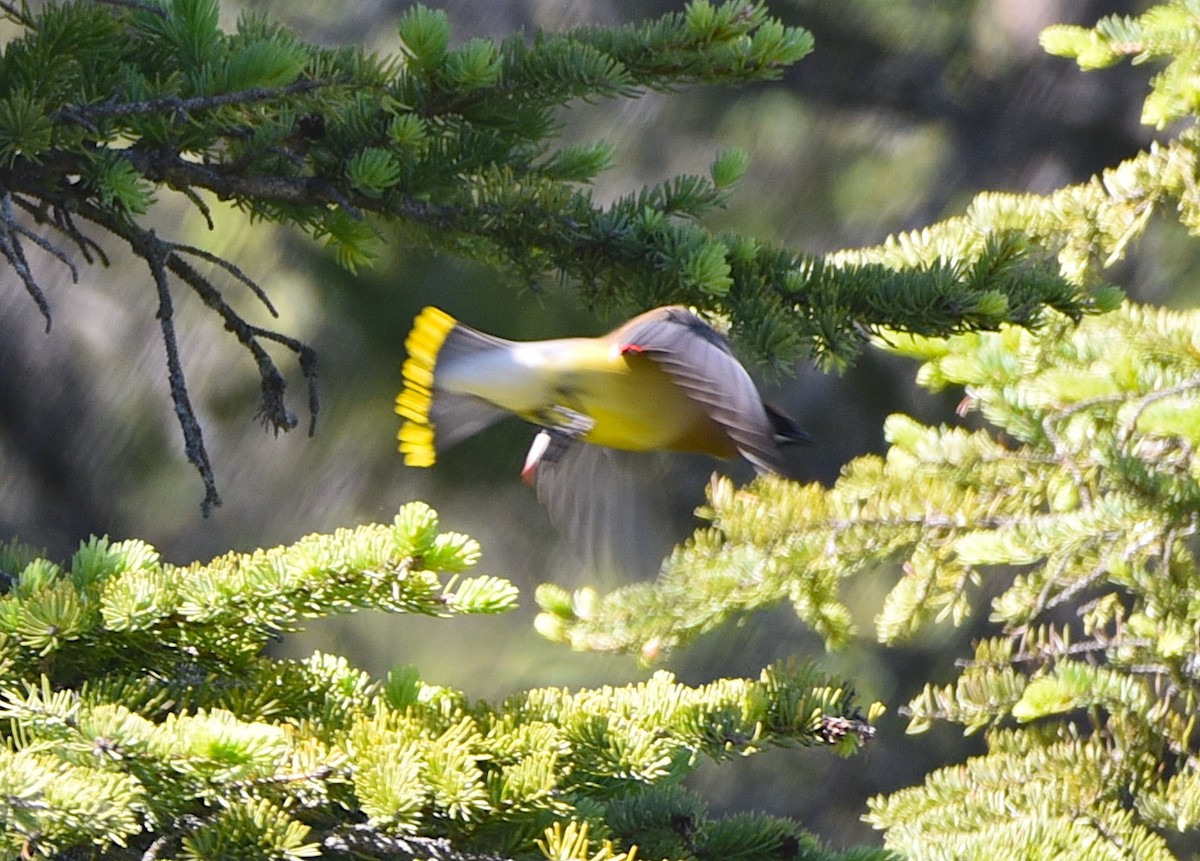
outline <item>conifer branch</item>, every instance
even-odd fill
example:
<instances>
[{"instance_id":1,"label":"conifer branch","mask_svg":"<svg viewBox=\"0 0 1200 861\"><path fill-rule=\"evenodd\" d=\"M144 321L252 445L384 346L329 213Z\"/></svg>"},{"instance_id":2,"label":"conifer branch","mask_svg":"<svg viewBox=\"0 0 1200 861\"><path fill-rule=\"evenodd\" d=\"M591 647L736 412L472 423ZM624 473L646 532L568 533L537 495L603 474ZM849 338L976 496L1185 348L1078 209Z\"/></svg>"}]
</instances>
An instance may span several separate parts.
<instances>
[{"instance_id":1,"label":"conifer branch","mask_svg":"<svg viewBox=\"0 0 1200 861\"><path fill-rule=\"evenodd\" d=\"M280 100L290 96L310 92L326 85L330 82L303 79L284 86L272 88L260 87L207 96L184 98L169 96L134 102L111 101L84 105L66 105L51 114L50 120L79 124L92 131L96 131L96 121L138 114L162 113L170 115L205 111L225 106L253 104L257 102ZM97 0L104 3L110 0Z\"/></svg>"},{"instance_id":2,"label":"conifer branch","mask_svg":"<svg viewBox=\"0 0 1200 861\"><path fill-rule=\"evenodd\" d=\"M666 672L632 685L576 690L554 687L530 690L495 704L471 702L460 692L428 684L406 669L378 682L337 656L317 654L302 662L273 659L261 654L272 633L296 627L297 621L365 608L443 616L501 612L515 607L516 590L504 580L464 575L479 558L479 545L459 533L441 531L436 513L415 502L402 508L393 522L304 538L292 546L229 554L181 569L165 563L144 542L92 538L60 565L15 544L0 545L0 560L20 569L19 587L0 597L0 720L13 728L9 746L0 747L0 809L8 823L6 837L52 857L90 850L114 861L189 856L303 858L318 852L341 858L487 861L532 855L538 834L574 835L577 849L589 827L607 835L596 848L553 856L611 861L633 858L633 845L686 808L696 827L663 857L723 857L715 832L732 845L761 842L769 855L807 837L795 823L763 817L710 818L678 785L703 755L719 761L776 746L816 746L852 754L873 735L848 686L794 661L771 665L755 679L725 678L700 686L685 686ZM813 850L808 857L832 861L834 855Z\"/></svg>"},{"instance_id":3,"label":"conifer branch","mask_svg":"<svg viewBox=\"0 0 1200 861\"><path fill-rule=\"evenodd\" d=\"M692 83L729 83L773 78L812 49L810 34L772 19L758 2L694 3L682 12L617 29L582 28L540 38L450 47L448 23L441 13L414 9L400 21L404 64L353 51L330 51L303 44L278 27L246 22L234 36L220 32L213 6L161 6L126 0L73 5L59 20L30 15L22 44L32 58L66 43L106 47L66 65L62 84L37 96L0 93L0 181L31 213L44 208L86 261L105 260L97 245L74 227L72 212L129 241L156 188L177 190L213 225L204 190L270 221L290 223L331 245L349 269L369 261L376 231L369 219L403 223L428 246L497 264L528 284L555 274L576 281L588 302L604 309L684 301L729 318L732 332L752 358L786 368L806 351L836 364L853 360L866 334L885 328L932 334L1035 322L1042 306L1075 316L1103 305L1057 274L1052 245L1037 248L1003 231L988 231L959 259L928 260L909 271L872 262L841 263L706 230L697 220L722 204L747 162L742 155L717 157L709 177L678 177L598 208L582 186L610 161L607 146L565 147L546 156L554 130L553 110L575 99L609 98ZM310 416L317 416L316 357L295 338L250 324L184 258L201 257L247 287L270 310L268 295L235 264L178 244L147 264L157 277L164 270L188 285L252 354L262 381L261 417L276 431L298 424L284 402L284 379L261 343L274 342L295 353L309 385ZM22 242L35 240L10 218L0 224L0 256L14 268L48 322L49 305L22 253ZM216 499L180 368L167 368L190 459L206 478L206 506ZM145 26L124 10L149 11L171 26ZM120 94L104 101L80 97L80 91ZM173 341L173 317L166 313L164 338ZM208 53L194 58L178 41ZM133 241L134 249L163 242Z\"/></svg>"},{"instance_id":4,"label":"conifer branch","mask_svg":"<svg viewBox=\"0 0 1200 861\"><path fill-rule=\"evenodd\" d=\"M259 21L227 38L210 4L107 0L59 7L44 40L39 16L0 1L29 31L4 58L39 89L0 91L0 251L49 323L49 306L24 255L30 242L74 270L62 247L105 261L73 217L123 238L151 269L174 401L190 458L216 495L178 352L171 277L199 296L257 361L268 424L294 425L268 343L296 353L316 416L314 355L299 341L247 321L194 263L205 259L272 311L270 299L235 265L160 238L140 221L155 187L179 190L212 223L201 189L329 241L348 267L367 259L373 218L402 221L432 246L489 260L528 280L564 273L597 305L687 301L730 319L735 336L753 355L786 363L807 351L845 362L874 334L924 363L920 379L932 388L961 385L992 428L974 432L889 418L887 456L856 459L832 488L763 479L743 491L718 481L707 513L712 523L671 559L661 579L604 598L544 588L541 630L579 646L618 646L651 660L731 616L785 600L833 646L853 633L838 588L853 573L894 564L897 582L877 618L878 638L892 643L936 621L966 619L989 580L995 636L979 640L951 684L927 686L907 707L915 731L940 718L983 733L987 751L870 805L890 847L909 857L1172 857L1169 842L1200 830L1200 766L1193 741L1200 661L1195 534L1200 530L1199 316L1126 306L1103 318L1080 318L1118 303L1112 290L1089 292L1158 211L1200 225L1199 136L1187 131L1086 183L1046 196L980 195L965 215L869 249L821 258L703 229L697 221L725 198L732 161L706 178L671 180L599 210L579 189L607 158L600 149L542 160L552 108L569 100L696 83L769 78L807 50L806 34L770 20L758 3L696 4L645 27L452 48L444 15L418 8L402 19L403 67L355 53L316 50ZM15 546L1 546L0 717L12 731L0 751L0 798L10 854L299 858L324 848L333 854L480 861L498 844L532 856L539 827L547 857L624 861L642 832L667 836L656 857L829 857L777 821L737 819L707 855L702 842L718 830L679 786L701 753L717 759L773 745L831 745L850 753L872 734L845 685L793 666L691 689L660 673L640 685L589 691L532 690L492 707L400 672L381 683L329 655L285 663L259 654L267 638L308 618L367 607L444 615L509 609L516 591L494 578L442 582L473 564L479 548L412 505L395 522L175 569L144 544L93 539L62 565ZM1159 126L1196 115L1196 5L1178 0L1143 15L1047 31L1046 45L1090 68L1134 54L1169 64L1153 83L1144 116ZM79 92L137 93L139 98L90 106ZM131 28L125 10L147 11L172 26ZM67 238L58 242L16 220L16 208ZM60 45L104 46L60 65ZM587 826L613 837L593 852ZM285 93L305 80L340 83ZM185 63L174 39L197 49Z\"/></svg>"},{"instance_id":5,"label":"conifer branch","mask_svg":"<svg viewBox=\"0 0 1200 861\"><path fill-rule=\"evenodd\" d=\"M101 5L106 5L127 8L150 13L162 18L167 17L168 12L163 6L141 0L91 0L91 2Z\"/></svg>"},{"instance_id":6,"label":"conifer branch","mask_svg":"<svg viewBox=\"0 0 1200 861\"><path fill-rule=\"evenodd\" d=\"M177 153L163 150L150 152L139 148L129 148L122 155L142 176L173 188L201 188L212 192L220 199L284 203L301 207L320 207L347 202L353 210L359 208L351 199L322 179L309 176L266 175L243 172L218 163L199 163L185 159Z\"/></svg>"},{"instance_id":7,"label":"conifer branch","mask_svg":"<svg viewBox=\"0 0 1200 861\"><path fill-rule=\"evenodd\" d=\"M369 825L359 824L332 832L323 837L321 845L324 852L336 857L344 856L354 859L398 859L402 861L513 861L509 856L486 852L468 852L455 848L452 842L445 838L397 835L389 834Z\"/></svg>"}]
</instances>

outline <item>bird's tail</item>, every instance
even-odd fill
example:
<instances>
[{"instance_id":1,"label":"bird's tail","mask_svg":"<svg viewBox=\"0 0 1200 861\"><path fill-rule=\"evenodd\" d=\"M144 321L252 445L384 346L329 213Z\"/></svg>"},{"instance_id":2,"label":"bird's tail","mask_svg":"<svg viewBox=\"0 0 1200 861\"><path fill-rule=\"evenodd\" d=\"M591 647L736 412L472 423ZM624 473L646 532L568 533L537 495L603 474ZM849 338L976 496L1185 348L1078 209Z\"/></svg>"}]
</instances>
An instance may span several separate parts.
<instances>
[{"instance_id":1,"label":"bird's tail","mask_svg":"<svg viewBox=\"0 0 1200 861\"><path fill-rule=\"evenodd\" d=\"M440 390L437 381L437 370L444 363L481 350L507 347L510 342L470 329L436 307L426 307L418 315L405 342L408 357L402 369L404 385L395 402L395 410L404 420L397 436L400 450L409 466L427 467L435 463L437 454L494 423L505 415L503 410L476 397Z\"/></svg>"}]
</instances>

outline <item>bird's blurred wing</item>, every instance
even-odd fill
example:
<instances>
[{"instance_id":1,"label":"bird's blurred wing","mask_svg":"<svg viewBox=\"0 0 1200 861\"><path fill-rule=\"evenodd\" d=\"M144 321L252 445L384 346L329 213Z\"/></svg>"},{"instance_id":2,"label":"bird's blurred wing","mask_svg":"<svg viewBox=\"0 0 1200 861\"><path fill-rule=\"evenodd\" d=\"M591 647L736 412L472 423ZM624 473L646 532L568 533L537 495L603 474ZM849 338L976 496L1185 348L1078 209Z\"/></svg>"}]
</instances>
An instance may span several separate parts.
<instances>
[{"instance_id":1,"label":"bird's blurred wing","mask_svg":"<svg viewBox=\"0 0 1200 861\"><path fill-rule=\"evenodd\" d=\"M777 442L775 429L755 385L722 336L693 314L682 307L665 307L636 318L614 334L622 347L630 347L651 359L676 382L689 397L702 406L711 419L724 430L738 450L759 472L782 473L785 469Z\"/></svg>"},{"instance_id":2,"label":"bird's blurred wing","mask_svg":"<svg viewBox=\"0 0 1200 861\"><path fill-rule=\"evenodd\" d=\"M652 452L633 452L592 445L575 440L566 444L553 460L541 460L535 468L534 483L539 501L544 505L553 526L582 560L599 574L646 577L656 573L674 545L685 539L693 529L693 512L703 501L704 478L709 468L699 469L698 460Z\"/></svg>"}]
</instances>

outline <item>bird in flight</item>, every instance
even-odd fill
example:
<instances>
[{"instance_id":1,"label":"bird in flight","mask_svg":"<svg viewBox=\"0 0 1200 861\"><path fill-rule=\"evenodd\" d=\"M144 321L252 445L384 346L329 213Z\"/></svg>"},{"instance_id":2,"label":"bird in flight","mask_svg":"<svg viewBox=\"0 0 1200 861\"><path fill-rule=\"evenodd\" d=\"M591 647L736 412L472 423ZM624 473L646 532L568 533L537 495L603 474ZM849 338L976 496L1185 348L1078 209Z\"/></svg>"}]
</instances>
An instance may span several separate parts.
<instances>
[{"instance_id":1,"label":"bird in flight","mask_svg":"<svg viewBox=\"0 0 1200 861\"><path fill-rule=\"evenodd\" d=\"M408 466L431 467L439 454L511 413L538 427L520 476L535 488L553 523L590 557L602 558L605 545L618 545L633 538L613 533L636 531L646 523L639 512L638 484L651 479L656 470L647 467L646 452L683 452L747 460L759 474L786 472L783 447L810 439L789 417L763 401L753 381L722 335L683 306L666 306L647 311L600 337L521 342L505 340L474 330L434 306L420 312L406 341L408 356L403 368L404 387L396 398L396 411L404 420L397 437ZM614 529L616 519L629 522L623 529Z\"/></svg>"}]
</instances>

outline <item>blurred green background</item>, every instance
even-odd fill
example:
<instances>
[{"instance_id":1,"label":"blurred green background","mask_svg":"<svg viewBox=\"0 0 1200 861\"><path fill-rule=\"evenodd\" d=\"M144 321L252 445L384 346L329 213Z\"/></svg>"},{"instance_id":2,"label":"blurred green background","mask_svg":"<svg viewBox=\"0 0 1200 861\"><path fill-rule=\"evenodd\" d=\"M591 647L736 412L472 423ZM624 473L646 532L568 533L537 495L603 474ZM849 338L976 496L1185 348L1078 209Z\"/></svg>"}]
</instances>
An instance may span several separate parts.
<instances>
[{"instance_id":1,"label":"blurred green background","mask_svg":"<svg viewBox=\"0 0 1200 861\"><path fill-rule=\"evenodd\" d=\"M199 515L203 488L184 456L167 389L152 281L115 246L111 268L87 268L76 286L53 259L33 258L55 315L50 335L17 278L0 272L0 538L17 536L62 558L90 533L146 539L174 563L292 541L307 533L385 520L404 502L423 498L441 512L443 527L468 532L484 545L483 570L512 579L523 591L523 609L502 618L453 621L364 616L331 620L279 643L278 654L302 656L317 648L342 653L378 675L397 664L415 663L428 680L492 699L529 686L617 683L646 677L630 659L577 654L542 641L532 632L532 590L546 580L580 586L585 580L517 475L530 434L518 424L505 424L454 451L432 471L405 468L395 450L393 404L408 326L420 307L433 302L474 326L512 339L598 333L616 321L596 319L561 283L521 290L481 266L408 247L397 232L375 267L351 276L311 241L218 208L216 231L164 192L153 213L156 231L232 259L265 287L282 313L277 327L317 347L322 364L318 435L271 436L254 421L259 382L254 365L216 319L180 288L177 303L184 365L225 502L208 520ZM961 211L977 190L1047 191L1084 179L1144 147L1152 137L1137 121L1149 69L1125 67L1086 74L1038 49L1037 32L1052 22L1092 23L1103 14L1138 12L1144 4L1077 0L796 0L771 4L776 15L814 31L818 49L775 83L735 89L695 90L573 107L563 113L563 139L613 141L619 157L595 188L601 202L678 173L705 171L719 148L737 145L751 154L751 168L727 209L713 222L816 253L868 244ZM835 846L879 840L860 820L866 797L918 781L928 769L967 756L973 744L952 727L908 737L896 710L928 679L943 680L984 621L959 631L944 627L903 649L874 649L871 620L895 574L884 569L849 586L861 636L850 649L828 655L784 607L727 628L666 662L687 683L751 673L783 655L809 656L850 681L864 702L880 699L891 708L868 752L843 762L822 751L787 751L701 770L693 782L719 810L757 809L799 818ZM868 351L854 368L834 377L807 366L765 384L817 439L805 453L807 478L830 483L853 456L883 450L882 418L899 410L931 422L954 422L955 392L935 397L912 386L913 364ZM678 10L683 4L627 0L563 3L552 0L428 1L448 11L457 40L587 24L615 25ZM359 43L394 54L396 20L410 4L398 0L226 0L224 18L231 28L242 11L265 12L319 44ZM1196 303L1197 248L1178 227L1162 223L1111 277L1135 299L1177 306ZM303 381L293 372L292 404L305 426ZM237 284L222 282L248 316L258 312Z\"/></svg>"}]
</instances>

